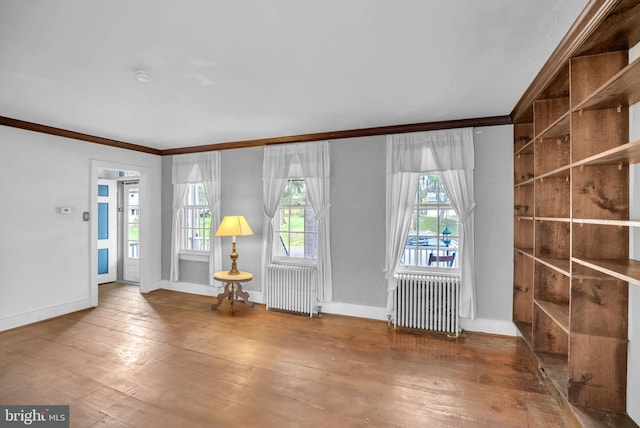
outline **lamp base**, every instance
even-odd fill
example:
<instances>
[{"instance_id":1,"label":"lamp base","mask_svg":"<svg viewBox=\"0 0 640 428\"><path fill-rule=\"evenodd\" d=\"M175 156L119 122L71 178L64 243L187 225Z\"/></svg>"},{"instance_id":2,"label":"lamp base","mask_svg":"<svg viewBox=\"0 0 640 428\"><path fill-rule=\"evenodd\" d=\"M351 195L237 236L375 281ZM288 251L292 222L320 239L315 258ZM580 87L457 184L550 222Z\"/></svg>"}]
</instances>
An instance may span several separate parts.
<instances>
[{"instance_id":1,"label":"lamp base","mask_svg":"<svg viewBox=\"0 0 640 428\"><path fill-rule=\"evenodd\" d=\"M230 270L228 273L231 275L237 275L241 272L237 269L237 260L239 255L238 254L236 250L236 245L235 238L232 242L232 251L230 255L231 261L232 261Z\"/></svg>"}]
</instances>

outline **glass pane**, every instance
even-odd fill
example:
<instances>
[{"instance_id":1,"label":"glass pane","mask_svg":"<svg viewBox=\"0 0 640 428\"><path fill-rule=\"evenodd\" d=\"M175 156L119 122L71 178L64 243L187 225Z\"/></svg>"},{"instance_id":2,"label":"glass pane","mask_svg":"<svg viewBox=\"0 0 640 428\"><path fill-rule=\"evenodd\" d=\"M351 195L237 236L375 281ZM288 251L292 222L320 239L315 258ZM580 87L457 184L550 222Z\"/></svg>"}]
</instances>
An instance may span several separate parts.
<instances>
[{"instance_id":1,"label":"glass pane","mask_svg":"<svg viewBox=\"0 0 640 428\"><path fill-rule=\"evenodd\" d=\"M275 223L279 225L279 230L283 231L287 231L290 230L290 226L289 211L291 211L287 208L281 208L277 211L279 212L278 219L278 223Z\"/></svg>"},{"instance_id":2,"label":"glass pane","mask_svg":"<svg viewBox=\"0 0 640 428\"><path fill-rule=\"evenodd\" d=\"M139 257L139 242L129 242L128 247L128 257L134 259L138 259Z\"/></svg>"},{"instance_id":3,"label":"glass pane","mask_svg":"<svg viewBox=\"0 0 640 428\"><path fill-rule=\"evenodd\" d=\"M131 206L136 206L139 204L139 200L138 195L139 195L138 190L137 188L129 188L129 193L128 204Z\"/></svg>"},{"instance_id":4,"label":"glass pane","mask_svg":"<svg viewBox=\"0 0 640 428\"><path fill-rule=\"evenodd\" d=\"M289 233L290 243L290 257L297 257L304 258L304 237L305 237L304 233Z\"/></svg>"},{"instance_id":5,"label":"glass pane","mask_svg":"<svg viewBox=\"0 0 640 428\"><path fill-rule=\"evenodd\" d=\"M417 209L414 208L412 214L411 220L409 226L409 235L417 235L418 227L418 220Z\"/></svg>"},{"instance_id":6,"label":"glass pane","mask_svg":"<svg viewBox=\"0 0 640 428\"><path fill-rule=\"evenodd\" d=\"M139 239L139 228L138 224L128 224L128 237L129 241L138 241Z\"/></svg>"},{"instance_id":7,"label":"glass pane","mask_svg":"<svg viewBox=\"0 0 640 428\"><path fill-rule=\"evenodd\" d=\"M448 231L450 236L458 236L458 218L453 209L440 209L440 233L443 235L447 234Z\"/></svg>"},{"instance_id":8,"label":"glass pane","mask_svg":"<svg viewBox=\"0 0 640 428\"><path fill-rule=\"evenodd\" d=\"M197 187L197 193L196 204L199 205L208 205L207 199L206 196L206 192L203 184L198 184Z\"/></svg>"},{"instance_id":9,"label":"glass pane","mask_svg":"<svg viewBox=\"0 0 640 428\"><path fill-rule=\"evenodd\" d=\"M306 205L306 188L304 180L290 180L289 184L291 188L291 204L294 205L302 206Z\"/></svg>"},{"instance_id":10,"label":"glass pane","mask_svg":"<svg viewBox=\"0 0 640 428\"><path fill-rule=\"evenodd\" d=\"M437 209L429 209L427 210L419 210L419 235L424 236L436 236L438 231L438 226Z\"/></svg>"},{"instance_id":11,"label":"glass pane","mask_svg":"<svg viewBox=\"0 0 640 428\"><path fill-rule=\"evenodd\" d=\"M419 204L426 204L427 202L426 193L427 195L427 184L428 180L426 175L421 175L419 178L416 199L416 203Z\"/></svg>"},{"instance_id":12,"label":"glass pane","mask_svg":"<svg viewBox=\"0 0 640 428\"><path fill-rule=\"evenodd\" d=\"M290 253L289 248L289 233L279 233L274 244L276 247L276 253L280 256L289 256Z\"/></svg>"},{"instance_id":13,"label":"glass pane","mask_svg":"<svg viewBox=\"0 0 640 428\"><path fill-rule=\"evenodd\" d=\"M305 236L305 240L304 244L305 248L305 258L317 258L317 233L306 233Z\"/></svg>"},{"instance_id":14,"label":"glass pane","mask_svg":"<svg viewBox=\"0 0 640 428\"><path fill-rule=\"evenodd\" d=\"M439 178L437 174L429 174L425 176L422 176L426 178L425 189L424 203L437 203L438 201L439 182Z\"/></svg>"},{"instance_id":15,"label":"glass pane","mask_svg":"<svg viewBox=\"0 0 640 428\"><path fill-rule=\"evenodd\" d=\"M444 205L450 205L450 200L444 188L445 187L441 185L440 188L439 196L440 200L440 203Z\"/></svg>"},{"instance_id":16,"label":"glass pane","mask_svg":"<svg viewBox=\"0 0 640 428\"><path fill-rule=\"evenodd\" d=\"M288 181L282 193L279 205L290 205L291 193L289 182Z\"/></svg>"},{"instance_id":17,"label":"glass pane","mask_svg":"<svg viewBox=\"0 0 640 428\"><path fill-rule=\"evenodd\" d=\"M305 220L305 211L304 207L302 208L294 208L290 209L289 227L292 232L304 232Z\"/></svg>"},{"instance_id":18,"label":"glass pane","mask_svg":"<svg viewBox=\"0 0 640 428\"><path fill-rule=\"evenodd\" d=\"M304 211L305 218L304 223L305 231L308 232L317 232L317 223L315 218L315 214L312 208L313 207L307 206Z\"/></svg>"},{"instance_id":19,"label":"glass pane","mask_svg":"<svg viewBox=\"0 0 640 428\"><path fill-rule=\"evenodd\" d=\"M135 207L129 207L128 214L128 222L131 223L137 223L139 220L139 213L137 208Z\"/></svg>"}]
</instances>

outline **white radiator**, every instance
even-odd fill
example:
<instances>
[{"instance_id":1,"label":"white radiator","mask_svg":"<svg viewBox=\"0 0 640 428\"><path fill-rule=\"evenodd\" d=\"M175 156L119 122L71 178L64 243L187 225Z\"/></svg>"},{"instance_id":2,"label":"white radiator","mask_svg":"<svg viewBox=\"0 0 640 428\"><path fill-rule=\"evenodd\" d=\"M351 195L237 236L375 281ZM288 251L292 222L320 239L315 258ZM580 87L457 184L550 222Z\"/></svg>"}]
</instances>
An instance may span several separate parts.
<instances>
[{"instance_id":1,"label":"white radiator","mask_svg":"<svg viewBox=\"0 0 640 428\"><path fill-rule=\"evenodd\" d=\"M266 310L275 309L284 311L309 314L311 316L318 314L317 291L318 284L317 277L317 268L309 266L297 266L269 264L266 269Z\"/></svg>"},{"instance_id":2,"label":"white radiator","mask_svg":"<svg viewBox=\"0 0 640 428\"><path fill-rule=\"evenodd\" d=\"M460 288L460 278L455 276L424 274L399 274L397 278L397 286L394 297L395 303L395 326L452 333L458 335L460 331L458 312L458 307Z\"/></svg>"}]
</instances>

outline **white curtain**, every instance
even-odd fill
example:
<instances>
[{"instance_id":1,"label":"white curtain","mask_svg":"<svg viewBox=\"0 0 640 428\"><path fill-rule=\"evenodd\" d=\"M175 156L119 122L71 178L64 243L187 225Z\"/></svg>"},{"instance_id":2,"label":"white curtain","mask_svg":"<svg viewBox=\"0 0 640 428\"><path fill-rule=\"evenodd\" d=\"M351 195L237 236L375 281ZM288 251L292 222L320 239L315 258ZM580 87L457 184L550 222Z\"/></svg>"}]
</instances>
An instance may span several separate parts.
<instances>
[{"instance_id":1,"label":"white curtain","mask_svg":"<svg viewBox=\"0 0 640 428\"><path fill-rule=\"evenodd\" d=\"M179 252L181 244L181 239L183 215L182 214L187 191L187 184L202 183L205 190L209 209L211 213L210 232L209 265L209 285L214 285L213 274L221 269L222 265L221 252L221 241L219 237L215 237L215 232L220 222L220 152L210 152L173 156L172 179L174 193L173 198L173 210L170 281L179 281Z\"/></svg>"},{"instance_id":2,"label":"white curtain","mask_svg":"<svg viewBox=\"0 0 640 428\"><path fill-rule=\"evenodd\" d=\"M474 319L476 314L473 225L474 219L473 211L475 206L473 183L474 153L472 128L465 128L391 135L387 137L387 240L386 269L388 284L387 310L391 315L393 307L393 293L396 287L395 277L400 263L408 229L408 221L417 189L417 181L420 173L440 172L445 188L449 195L453 208L459 219L461 274L461 293L459 313L461 317Z\"/></svg>"},{"instance_id":3,"label":"white curtain","mask_svg":"<svg viewBox=\"0 0 640 428\"><path fill-rule=\"evenodd\" d=\"M181 235L183 226L183 218L184 203L187 192L187 184L173 184L173 212L172 223L171 246L171 254L170 281L174 282L179 280L180 273L179 270L179 252L182 241Z\"/></svg>"},{"instance_id":4,"label":"white curtain","mask_svg":"<svg viewBox=\"0 0 640 428\"><path fill-rule=\"evenodd\" d=\"M264 227L262 253L262 277L266 278L265 272L266 266L273 262L273 222L281 195L288 179L299 178L304 178L310 202L315 213L318 224L318 276L321 287L319 297L321 301L332 301L331 261L330 248L330 197L329 193L330 163L329 141L324 141L315 143L302 143L286 145L265 146L263 166L263 195L265 222Z\"/></svg>"}]
</instances>

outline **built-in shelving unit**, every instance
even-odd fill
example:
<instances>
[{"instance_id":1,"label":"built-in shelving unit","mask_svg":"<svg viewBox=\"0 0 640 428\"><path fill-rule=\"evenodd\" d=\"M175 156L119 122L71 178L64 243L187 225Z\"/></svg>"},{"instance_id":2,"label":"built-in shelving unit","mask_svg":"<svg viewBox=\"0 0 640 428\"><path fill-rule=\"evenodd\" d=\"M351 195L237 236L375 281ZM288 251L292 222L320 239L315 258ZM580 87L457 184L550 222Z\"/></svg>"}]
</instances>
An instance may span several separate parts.
<instances>
[{"instance_id":1,"label":"built-in shelving unit","mask_svg":"<svg viewBox=\"0 0 640 428\"><path fill-rule=\"evenodd\" d=\"M640 262L629 259L629 235L631 228L640 228L640 219L629 218L629 165L640 162L640 140L629 141L629 107L640 100L640 58L629 63L629 51L640 39L640 1L622 0L614 4L599 4L606 12L601 23L580 46L575 46L573 55L530 104L523 107L514 124L514 272L513 319L522 336L539 360L541 367L573 410L579 421L586 425L636 426L626 415L626 382L628 286L640 286Z\"/></svg>"}]
</instances>

